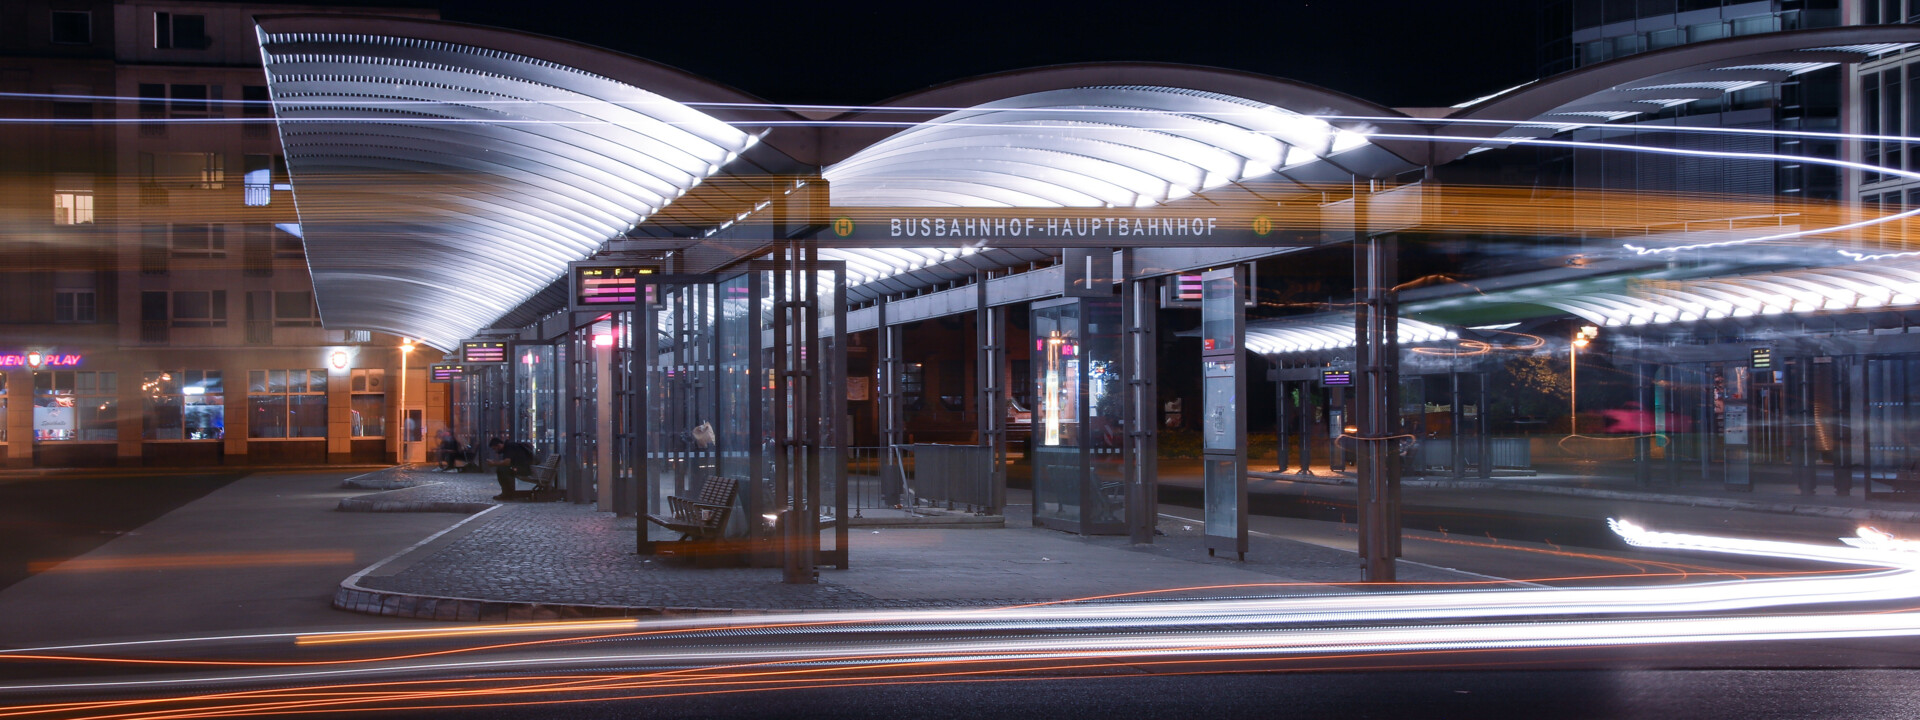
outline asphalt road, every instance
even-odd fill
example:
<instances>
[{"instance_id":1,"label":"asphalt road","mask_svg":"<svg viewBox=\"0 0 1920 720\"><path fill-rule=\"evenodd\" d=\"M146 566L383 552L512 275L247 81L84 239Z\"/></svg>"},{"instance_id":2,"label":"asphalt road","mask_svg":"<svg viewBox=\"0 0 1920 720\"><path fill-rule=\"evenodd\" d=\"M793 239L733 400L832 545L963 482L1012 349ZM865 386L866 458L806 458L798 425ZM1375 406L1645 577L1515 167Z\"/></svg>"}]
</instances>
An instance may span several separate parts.
<instances>
[{"instance_id":1,"label":"asphalt road","mask_svg":"<svg viewBox=\"0 0 1920 720\"><path fill-rule=\"evenodd\" d=\"M1504 672L1415 672L1234 674L1162 677L1121 674L1097 677L1027 677L997 682L821 688L783 692L571 703L563 706L472 708L440 712L376 713L364 717L571 718L831 718L852 720L1022 718L1114 720L1133 718L1322 718L1365 719L1432 718L1560 720L1591 718L1629 719L1766 720L1914 718L1914 697L1920 697L1920 673L1912 670L1847 670L1576 670Z\"/></svg>"},{"instance_id":2,"label":"asphalt road","mask_svg":"<svg viewBox=\"0 0 1920 720\"><path fill-rule=\"evenodd\" d=\"M29 474L25 473L0 476L0 590L31 576L30 566L63 561L83 554L249 474L245 472L220 471L110 470Z\"/></svg>"}]
</instances>

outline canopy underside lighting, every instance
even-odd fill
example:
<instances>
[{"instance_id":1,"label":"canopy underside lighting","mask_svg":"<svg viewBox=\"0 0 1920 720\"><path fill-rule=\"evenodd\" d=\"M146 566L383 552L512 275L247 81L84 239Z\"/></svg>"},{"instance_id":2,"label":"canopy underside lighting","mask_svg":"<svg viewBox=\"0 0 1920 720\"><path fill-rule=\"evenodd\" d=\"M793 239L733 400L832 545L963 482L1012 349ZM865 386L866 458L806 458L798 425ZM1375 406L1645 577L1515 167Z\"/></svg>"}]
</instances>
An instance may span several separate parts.
<instances>
[{"instance_id":1,"label":"canopy underside lighting","mask_svg":"<svg viewBox=\"0 0 1920 720\"><path fill-rule=\"evenodd\" d=\"M431 24L404 24L419 35L290 31L311 24L262 18L258 30L268 83L291 175L321 316L328 327L380 330L413 337L438 348L451 349L563 276L569 262L588 257L711 176L754 144L758 138L677 101L608 77L531 56L434 39Z\"/></svg>"}]
</instances>

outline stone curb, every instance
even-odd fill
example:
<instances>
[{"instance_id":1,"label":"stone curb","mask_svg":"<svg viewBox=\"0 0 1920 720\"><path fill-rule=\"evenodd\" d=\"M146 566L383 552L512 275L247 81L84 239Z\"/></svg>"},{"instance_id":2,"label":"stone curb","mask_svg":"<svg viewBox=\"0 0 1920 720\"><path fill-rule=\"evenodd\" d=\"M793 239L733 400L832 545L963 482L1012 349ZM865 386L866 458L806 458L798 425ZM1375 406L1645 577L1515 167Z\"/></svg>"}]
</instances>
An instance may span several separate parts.
<instances>
[{"instance_id":1,"label":"stone curb","mask_svg":"<svg viewBox=\"0 0 1920 720\"><path fill-rule=\"evenodd\" d=\"M506 601L459 597L426 595L364 588L360 584L361 579L482 517L501 506L483 504L484 509L409 547L358 572L341 582L333 597L332 606L337 609L372 615L452 622L505 622L561 620L595 618L645 618L656 619L713 616L752 616L808 612L800 610L761 610L684 607L634 607L525 601Z\"/></svg>"}]
</instances>

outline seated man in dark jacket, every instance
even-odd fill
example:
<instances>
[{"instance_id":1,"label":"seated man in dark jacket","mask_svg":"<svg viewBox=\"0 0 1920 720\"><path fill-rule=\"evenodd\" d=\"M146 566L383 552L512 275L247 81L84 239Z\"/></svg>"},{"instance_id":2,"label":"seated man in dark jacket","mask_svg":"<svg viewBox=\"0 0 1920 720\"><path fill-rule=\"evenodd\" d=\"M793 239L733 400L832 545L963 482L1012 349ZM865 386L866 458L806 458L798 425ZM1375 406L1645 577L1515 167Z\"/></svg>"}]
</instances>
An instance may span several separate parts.
<instances>
[{"instance_id":1,"label":"seated man in dark jacket","mask_svg":"<svg viewBox=\"0 0 1920 720\"><path fill-rule=\"evenodd\" d=\"M494 500L506 500L525 495L516 489L517 478L532 476L533 451L524 443L509 443L500 438L492 438L487 446L495 453L497 459L489 461L489 465L495 466L497 480L501 489L501 494L494 496Z\"/></svg>"}]
</instances>

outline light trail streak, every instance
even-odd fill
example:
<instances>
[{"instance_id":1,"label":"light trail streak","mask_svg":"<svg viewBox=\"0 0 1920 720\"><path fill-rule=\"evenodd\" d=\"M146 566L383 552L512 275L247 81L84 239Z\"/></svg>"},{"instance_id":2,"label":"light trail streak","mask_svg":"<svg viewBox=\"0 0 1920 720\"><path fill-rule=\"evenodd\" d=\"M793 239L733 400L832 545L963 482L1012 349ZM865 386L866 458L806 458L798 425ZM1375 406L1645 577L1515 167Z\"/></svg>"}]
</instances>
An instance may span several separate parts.
<instances>
[{"instance_id":1,"label":"light trail streak","mask_svg":"<svg viewBox=\"0 0 1920 720\"><path fill-rule=\"evenodd\" d=\"M627 652L575 654L562 647L531 656L195 675L196 683L223 684L326 682L329 678L517 672L628 665L667 667L664 671L583 676L540 676L481 681L410 680L75 703L52 703L0 711L3 717L187 718L269 713L343 712L448 706L481 707L511 696L653 690L627 699L784 689L835 683L886 683L998 673L1027 673L1089 667L1088 663L1260 663L1504 651L1920 635L1920 612L1805 610L1920 598L1913 574L1920 560L1912 544L1866 527L1850 544L1835 546L1652 532L1627 522L1614 522L1614 530L1633 546L1827 562L1866 570L1842 576L1807 573L1681 586L1435 591L1097 605L1031 605L979 610L860 613L766 618L761 622L715 623L698 619L648 624L649 631L681 635L648 640ZM0 692L126 690L180 681L169 678L11 685ZM525 699L529 703L597 701L621 697ZM750 647L719 647L730 637L746 637ZM787 625L780 633L742 630Z\"/></svg>"},{"instance_id":2,"label":"light trail streak","mask_svg":"<svg viewBox=\"0 0 1920 720\"><path fill-rule=\"evenodd\" d=\"M28 565L29 573L56 572L97 572L139 570L180 570L261 566L350 565L356 562L354 553L349 550L301 550L295 551L244 553L217 553L104 557L85 557L62 560L31 561Z\"/></svg>"}]
</instances>

